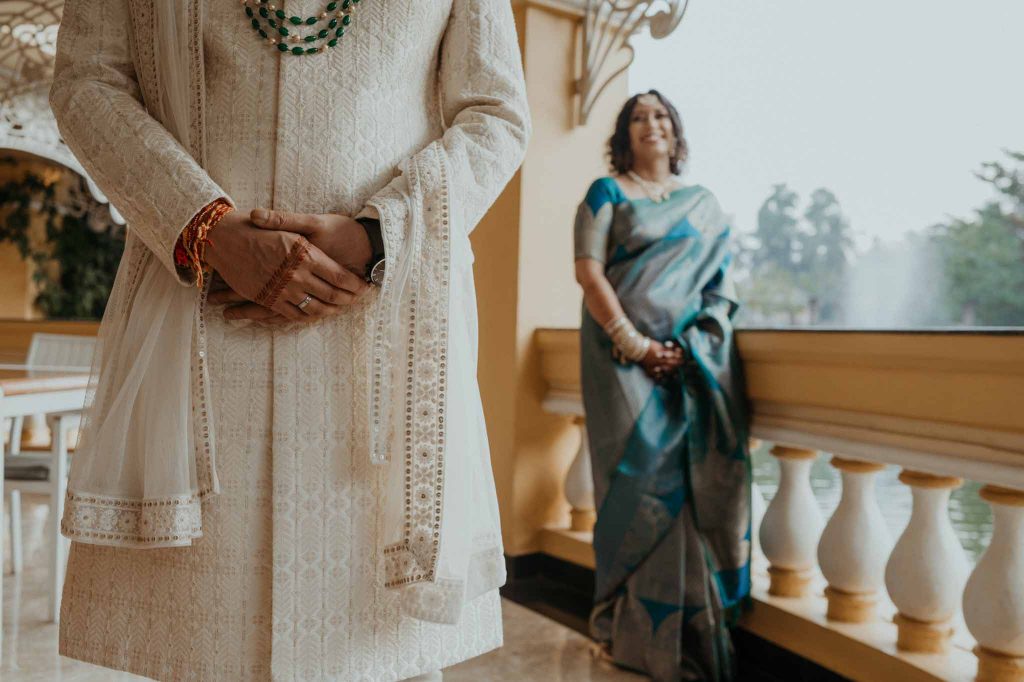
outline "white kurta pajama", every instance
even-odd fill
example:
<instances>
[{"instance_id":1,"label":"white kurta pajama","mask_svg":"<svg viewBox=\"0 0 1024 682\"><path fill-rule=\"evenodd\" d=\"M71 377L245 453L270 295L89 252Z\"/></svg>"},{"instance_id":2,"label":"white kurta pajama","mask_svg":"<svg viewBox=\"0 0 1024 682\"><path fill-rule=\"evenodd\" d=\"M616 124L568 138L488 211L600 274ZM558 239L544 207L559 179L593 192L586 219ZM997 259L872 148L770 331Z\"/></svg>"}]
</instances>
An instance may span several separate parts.
<instances>
[{"instance_id":1,"label":"white kurta pajama","mask_svg":"<svg viewBox=\"0 0 1024 682\"><path fill-rule=\"evenodd\" d=\"M338 48L318 56L284 56L257 38L236 1L188 0L190 29L178 35L193 81L171 85L160 64L159 13L150 0L67 0L58 46L58 65L51 100L64 138L129 223L129 242L102 328L96 397L72 471L63 532L73 539L62 605L60 643L63 655L164 680L400 680L453 664L501 645L500 607L496 588L504 580L495 496L475 376L476 321L468 234L520 163L529 129L517 43L508 0L363 0ZM388 257L388 283L339 316L315 324L277 327L228 323L176 277L171 252L180 229L207 202L225 196L242 210L261 205L288 211L354 214L372 205L382 218ZM189 94L190 121L168 121L166 100L174 86ZM285 11L305 16L321 11L323 0L288 0ZM183 367L183 377L167 379L167 367Z\"/></svg>"}]
</instances>

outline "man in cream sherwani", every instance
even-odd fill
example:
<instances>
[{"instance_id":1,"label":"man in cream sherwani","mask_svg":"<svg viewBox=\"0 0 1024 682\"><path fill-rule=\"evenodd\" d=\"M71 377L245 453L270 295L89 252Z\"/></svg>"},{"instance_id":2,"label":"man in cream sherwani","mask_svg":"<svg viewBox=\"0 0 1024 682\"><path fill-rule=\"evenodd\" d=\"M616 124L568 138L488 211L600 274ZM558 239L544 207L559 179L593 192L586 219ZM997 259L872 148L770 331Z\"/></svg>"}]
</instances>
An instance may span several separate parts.
<instances>
[{"instance_id":1,"label":"man in cream sherwani","mask_svg":"<svg viewBox=\"0 0 1024 682\"><path fill-rule=\"evenodd\" d=\"M62 529L72 543L62 603L60 649L66 656L162 680L402 680L424 675L498 647L502 637L498 588L504 579L497 507L476 380L476 323L469 234L521 162L530 129L516 33L509 0L432 0L428 2L293 0L67 0L51 101L62 135L91 176L128 221L128 244L100 333L94 400L73 466ZM211 231L208 262L235 293L197 288L173 256L182 229L217 199L236 208ZM252 303L224 309L219 303L251 300L300 237L313 244L271 310ZM366 242L354 217L379 219L385 257L373 287L362 284ZM269 219L253 223L256 208L272 209Z\"/></svg>"}]
</instances>

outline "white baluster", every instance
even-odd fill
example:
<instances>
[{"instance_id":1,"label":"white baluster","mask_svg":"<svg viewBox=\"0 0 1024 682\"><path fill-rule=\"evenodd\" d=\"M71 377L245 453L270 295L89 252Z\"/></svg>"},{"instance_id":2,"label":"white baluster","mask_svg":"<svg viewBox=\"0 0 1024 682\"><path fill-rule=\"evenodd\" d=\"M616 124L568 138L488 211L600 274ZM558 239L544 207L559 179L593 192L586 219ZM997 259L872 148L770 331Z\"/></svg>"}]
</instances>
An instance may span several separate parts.
<instances>
[{"instance_id":1,"label":"white baluster","mask_svg":"<svg viewBox=\"0 0 1024 682\"><path fill-rule=\"evenodd\" d=\"M758 485L755 481L751 481L751 507L752 525L751 529L752 545L752 560L759 560L763 555L760 544L759 535L759 531L767 506L763 494ZM749 451L752 452L761 446L761 441L757 439L750 439L749 444Z\"/></svg>"},{"instance_id":2,"label":"white baluster","mask_svg":"<svg viewBox=\"0 0 1024 682\"><path fill-rule=\"evenodd\" d=\"M593 482L589 447L584 418L577 418L573 421L579 426L580 436L580 444L576 456L567 473L564 485L565 495L571 506L571 530L589 532L593 530L596 517Z\"/></svg>"},{"instance_id":3,"label":"white baluster","mask_svg":"<svg viewBox=\"0 0 1024 682\"><path fill-rule=\"evenodd\" d=\"M752 554L757 555L763 553L760 543L759 533L760 527L767 509L767 504L765 501L764 496L757 483L752 481L751 484L751 506L752 526L751 530L752 540Z\"/></svg>"},{"instance_id":4,"label":"white baluster","mask_svg":"<svg viewBox=\"0 0 1024 682\"><path fill-rule=\"evenodd\" d=\"M977 682L1018 682L1024 679L1024 492L989 485L981 489L980 496L991 504L993 512L993 534L989 545L968 580L963 595L963 610L967 627L979 644L974 648L978 659Z\"/></svg>"},{"instance_id":5,"label":"white baluster","mask_svg":"<svg viewBox=\"0 0 1024 682\"><path fill-rule=\"evenodd\" d=\"M769 593L776 596L799 597L805 594L813 573L815 562L815 549L822 527L822 517L810 485L809 475L811 466L817 455L816 451L776 444L770 453L778 459L780 470L780 482L777 492L769 504L760 525L759 537L762 550L769 562L770 587Z\"/></svg>"},{"instance_id":6,"label":"white baluster","mask_svg":"<svg viewBox=\"0 0 1024 682\"><path fill-rule=\"evenodd\" d=\"M818 561L822 572L829 584L825 591L828 602L827 618L847 622L864 622L873 619L879 590L883 586L885 565L892 547L892 540L874 494L875 476L884 468L883 464L833 457L830 463L842 473L842 494L839 504L822 533L817 552Z\"/></svg>"},{"instance_id":7,"label":"white baluster","mask_svg":"<svg viewBox=\"0 0 1024 682\"><path fill-rule=\"evenodd\" d=\"M942 653L948 651L952 625L969 571L969 563L949 519L948 504L951 492L962 484L962 479L907 470L900 472L899 480L910 487L913 497L912 512L908 524L893 549L885 569L885 582L889 595L898 610L895 621L898 627L897 647L902 650L919 652Z\"/></svg>"}]
</instances>

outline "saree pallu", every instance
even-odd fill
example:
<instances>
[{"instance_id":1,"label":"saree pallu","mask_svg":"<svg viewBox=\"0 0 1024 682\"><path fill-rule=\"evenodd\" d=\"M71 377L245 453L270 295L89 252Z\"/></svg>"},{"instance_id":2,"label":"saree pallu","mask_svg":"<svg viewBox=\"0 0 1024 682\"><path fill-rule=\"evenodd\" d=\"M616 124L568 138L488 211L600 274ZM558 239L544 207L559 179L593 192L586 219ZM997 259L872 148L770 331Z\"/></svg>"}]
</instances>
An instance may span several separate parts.
<instances>
[{"instance_id":1,"label":"saree pallu","mask_svg":"<svg viewBox=\"0 0 1024 682\"><path fill-rule=\"evenodd\" d=\"M590 629L597 640L609 644L616 664L645 672L657 681L736 679L736 668L728 629L749 600L751 528L748 418L742 369L735 346L731 319L737 306L728 275L730 260L729 224L712 194L701 186L679 188L664 202L627 199L615 181L606 177L593 184L576 217L576 256L601 260L626 314L640 332L660 341L673 339L684 348L686 363L667 385L654 384L639 365L620 366L612 358L612 342L584 308L581 332L582 386L592 458L598 514L594 534L597 585Z\"/></svg>"}]
</instances>

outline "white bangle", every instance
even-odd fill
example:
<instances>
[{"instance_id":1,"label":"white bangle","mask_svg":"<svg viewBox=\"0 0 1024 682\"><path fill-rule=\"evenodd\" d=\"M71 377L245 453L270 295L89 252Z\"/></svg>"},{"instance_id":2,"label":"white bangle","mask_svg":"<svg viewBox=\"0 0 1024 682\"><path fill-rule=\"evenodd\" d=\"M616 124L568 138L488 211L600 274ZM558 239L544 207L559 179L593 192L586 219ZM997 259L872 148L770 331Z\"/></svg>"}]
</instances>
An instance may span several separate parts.
<instances>
[{"instance_id":1,"label":"white bangle","mask_svg":"<svg viewBox=\"0 0 1024 682\"><path fill-rule=\"evenodd\" d=\"M623 347L624 355L629 359L635 362L640 362L645 358L650 348L651 343L651 339L636 332L635 335L630 337L631 347Z\"/></svg>"},{"instance_id":2,"label":"white bangle","mask_svg":"<svg viewBox=\"0 0 1024 682\"><path fill-rule=\"evenodd\" d=\"M604 329L622 356L631 361L638 362L644 359L648 352L652 343L651 339L639 333L626 316L622 315L608 323Z\"/></svg>"},{"instance_id":3,"label":"white bangle","mask_svg":"<svg viewBox=\"0 0 1024 682\"><path fill-rule=\"evenodd\" d=\"M608 336L612 337L618 329L625 326L632 326L629 320L625 315L621 315L618 317L613 319L604 326L604 330Z\"/></svg>"}]
</instances>

